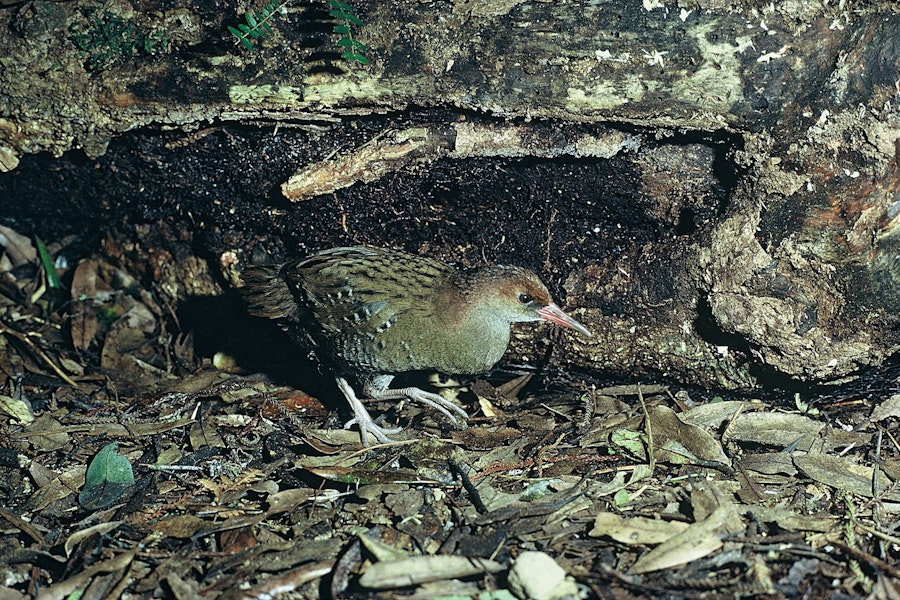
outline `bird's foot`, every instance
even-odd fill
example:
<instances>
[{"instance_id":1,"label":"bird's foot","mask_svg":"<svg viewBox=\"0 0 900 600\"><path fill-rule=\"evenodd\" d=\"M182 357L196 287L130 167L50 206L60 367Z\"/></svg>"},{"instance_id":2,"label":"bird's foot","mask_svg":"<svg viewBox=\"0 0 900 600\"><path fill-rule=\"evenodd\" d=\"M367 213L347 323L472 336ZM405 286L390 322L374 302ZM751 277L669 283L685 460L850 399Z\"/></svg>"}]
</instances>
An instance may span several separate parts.
<instances>
[{"instance_id":1,"label":"bird's foot","mask_svg":"<svg viewBox=\"0 0 900 600\"><path fill-rule=\"evenodd\" d=\"M389 443L393 441L389 436L398 433L403 429L402 427L392 428L386 428L378 425L358 398L350 385L343 377L336 378L338 387L345 396L353 411L355 416L344 424L344 428L348 429L357 424L360 431L361 442L364 447L368 447L370 434L380 443Z\"/></svg>"},{"instance_id":2,"label":"bird's foot","mask_svg":"<svg viewBox=\"0 0 900 600\"><path fill-rule=\"evenodd\" d=\"M381 390L371 395L378 400L393 400L406 398L412 401L419 402L436 410L444 414L453 424L459 424L458 416L464 420L468 419L468 413L451 401L438 394L426 391L416 387L405 387L407 388Z\"/></svg>"}]
</instances>

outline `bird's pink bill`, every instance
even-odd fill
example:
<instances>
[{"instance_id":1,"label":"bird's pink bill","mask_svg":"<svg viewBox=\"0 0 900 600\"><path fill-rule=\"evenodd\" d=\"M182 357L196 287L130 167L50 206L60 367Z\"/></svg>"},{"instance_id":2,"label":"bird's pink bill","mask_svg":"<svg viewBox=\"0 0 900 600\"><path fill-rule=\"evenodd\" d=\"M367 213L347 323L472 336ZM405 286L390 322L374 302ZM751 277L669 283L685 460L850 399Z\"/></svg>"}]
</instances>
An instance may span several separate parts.
<instances>
[{"instance_id":1,"label":"bird's pink bill","mask_svg":"<svg viewBox=\"0 0 900 600\"><path fill-rule=\"evenodd\" d=\"M568 315L555 304L551 303L537 311L538 315L543 319L565 327L571 328L587 336L593 336L585 326Z\"/></svg>"}]
</instances>

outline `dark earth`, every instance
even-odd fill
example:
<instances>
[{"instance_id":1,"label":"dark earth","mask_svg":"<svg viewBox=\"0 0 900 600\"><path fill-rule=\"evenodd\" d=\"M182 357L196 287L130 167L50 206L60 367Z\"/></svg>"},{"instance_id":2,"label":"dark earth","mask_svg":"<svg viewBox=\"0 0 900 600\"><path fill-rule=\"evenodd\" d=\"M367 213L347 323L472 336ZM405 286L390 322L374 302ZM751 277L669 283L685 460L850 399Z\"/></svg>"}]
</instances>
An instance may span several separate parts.
<instances>
[{"instance_id":1,"label":"dark earth","mask_svg":"<svg viewBox=\"0 0 900 600\"><path fill-rule=\"evenodd\" d=\"M557 597L634 598L642 597L895 598L898 593L898 409L878 408L879 400L899 393L900 366L893 360L840 386L812 386L774 377L746 394L693 386L663 376L567 368L554 359L553 340L543 329L531 338L530 356L512 355L489 377L470 382L459 398L475 415L464 432L423 411L382 403L373 409L406 426L401 442L360 452L358 436L339 427L348 415L330 376L270 324L247 316L221 265L222 254L237 253L245 263L277 262L335 245L370 244L395 247L471 267L493 261L527 266L540 273L562 305L570 266L701 230L723 212L738 173L728 160L734 142L723 136L679 135L647 144L708 158L712 169L675 214L660 215L639 184L634 157L622 153L613 159L444 159L293 205L280 197L279 186L297 167L361 143L393 123L380 116L333 128L214 125L194 133L144 130L116 138L102 157L29 155L14 172L0 175L0 223L30 239L40 236L56 259L64 287L41 290L48 271L36 261L13 265L4 275L0 313L6 406L29 405L30 418L9 416L0 423L0 561L6 598L221 597L471 597L493 591L500 597L525 597L513 565L528 551L544 552L570 575ZM85 468L111 440L134 469L134 483L106 487L100 501L85 493ZM637 520L690 528L681 542L645 539ZM397 567L410 579L370 581L402 554L413 562ZM850 448L880 467L862 472L842 456ZM533 377L523 388L505 385L523 373ZM183 265L185 272L171 278L162 266ZM445 561L468 556L467 571ZM603 310L616 313L616 303L602 300ZM394 117L405 126L418 116ZM611 531L601 520L619 518Z\"/></svg>"}]
</instances>

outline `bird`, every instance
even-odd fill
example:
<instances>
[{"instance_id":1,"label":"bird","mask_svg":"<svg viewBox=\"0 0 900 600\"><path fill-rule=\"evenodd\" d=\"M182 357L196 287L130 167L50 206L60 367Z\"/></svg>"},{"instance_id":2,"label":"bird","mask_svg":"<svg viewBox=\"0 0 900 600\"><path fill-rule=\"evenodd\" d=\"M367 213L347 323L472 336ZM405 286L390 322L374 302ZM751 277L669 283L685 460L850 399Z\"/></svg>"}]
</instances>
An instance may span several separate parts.
<instances>
[{"instance_id":1,"label":"bird","mask_svg":"<svg viewBox=\"0 0 900 600\"><path fill-rule=\"evenodd\" d=\"M453 424L469 415L456 404L435 393L415 387L389 388L396 374L418 371L435 371L450 375L477 375L490 371L500 360L510 341L510 325L516 322L549 321L591 337L590 330L556 306L547 288L531 270L517 266L491 265L473 269L460 269L430 258L391 249L368 246L334 247L281 265L248 266L241 274L243 295L251 315L274 320L297 343L312 350L332 368L338 388L345 397L355 415L343 427L358 426L363 447L369 446L369 435L381 443L389 443L403 429L383 427L374 420L356 394L350 380L362 387L363 394L376 400L408 400L424 404L444 414Z\"/></svg>"}]
</instances>

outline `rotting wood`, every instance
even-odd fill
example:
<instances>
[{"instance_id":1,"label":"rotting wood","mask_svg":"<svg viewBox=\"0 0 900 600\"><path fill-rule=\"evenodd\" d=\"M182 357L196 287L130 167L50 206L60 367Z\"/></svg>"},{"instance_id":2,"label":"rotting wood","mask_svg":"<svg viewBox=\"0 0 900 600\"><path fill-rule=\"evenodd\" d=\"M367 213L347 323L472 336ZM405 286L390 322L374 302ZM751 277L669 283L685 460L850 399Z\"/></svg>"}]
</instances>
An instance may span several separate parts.
<instances>
[{"instance_id":1,"label":"rotting wood","mask_svg":"<svg viewBox=\"0 0 900 600\"><path fill-rule=\"evenodd\" d=\"M631 248L610 260L578 267L569 280L570 305L587 307L578 317L608 333L590 346L561 341L558 360L573 366L659 373L681 379L741 388L756 384L759 367L802 380L837 381L868 365L877 364L900 348L896 312L900 302L896 192L895 142L900 136L898 73L900 16L890 1L863 7L764 3L679 11L609 1L596 3L511 2L481 8L467 2L401 4L373 1L358 7L366 22L359 34L373 50L374 65L367 69L326 68L303 60L312 56L301 36L285 26L261 55L235 53L224 33L202 28L195 14L182 15L185 27L169 55L130 57L103 70L87 70L64 25L80 18L75 2L0 12L12 34L0 41L0 165L14 170L22 153L83 147L89 156L98 156L117 133L150 124L191 129L211 119L282 119L326 122L404 110L411 105L444 110L466 110L515 120L524 131L537 122L626 124L663 137L677 131L727 132L736 141L729 157L742 176L720 219L692 235ZM635 300L615 315L605 314L596 299L615 297ZM134 14L137 25L151 29L159 26L149 12ZM373 164L363 158L349 182Z\"/></svg>"},{"instance_id":2,"label":"rotting wood","mask_svg":"<svg viewBox=\"0 0 900 600\"><path fill-rule=\"evenodd\" d=\"M455 158L490 157L533 157L552 158L563 156L609 158L626 149L637 149L641 142L641 136L613 129L595 134L575 131L546 124L529 125L456 123L449 126L430 124L408 129L386 131L353 151L339 155L303 167L280 187L286 199L297 201L332 192L359 182L369 182L407 167L413 162L426 163L442 157Z\"/></svg>"}]
</instances>

